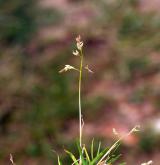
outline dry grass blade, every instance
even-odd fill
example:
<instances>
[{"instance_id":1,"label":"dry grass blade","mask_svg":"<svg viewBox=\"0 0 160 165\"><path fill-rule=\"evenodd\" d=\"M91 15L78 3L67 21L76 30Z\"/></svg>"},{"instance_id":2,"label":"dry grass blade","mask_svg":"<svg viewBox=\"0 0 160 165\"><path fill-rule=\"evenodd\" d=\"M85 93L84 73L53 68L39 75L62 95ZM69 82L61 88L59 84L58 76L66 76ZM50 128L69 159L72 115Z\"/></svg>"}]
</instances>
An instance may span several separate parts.
<instances>
[{"instance_id":1,"label":"dry grass blade","mask_svg":"<svg viewBox=\"0 0 160 165\"><path fill-rule=\"evenodd\" d=\"M11 165L16 165L14 162L12 154L10 154L10 162L13 164Z\"/></svg>"}]
</instances>

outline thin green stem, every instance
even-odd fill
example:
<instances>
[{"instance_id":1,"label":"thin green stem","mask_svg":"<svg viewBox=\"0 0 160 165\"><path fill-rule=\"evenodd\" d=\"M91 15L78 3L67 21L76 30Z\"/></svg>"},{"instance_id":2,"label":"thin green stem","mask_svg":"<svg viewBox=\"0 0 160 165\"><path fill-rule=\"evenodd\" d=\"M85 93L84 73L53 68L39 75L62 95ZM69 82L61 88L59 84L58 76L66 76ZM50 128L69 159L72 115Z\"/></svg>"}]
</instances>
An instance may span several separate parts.
<instances>
[{"instance_id":1,"label":"thin green stem","mask_svg":"<svg viewBox=\"0 0 160 165\"><path fill-rule=\"evenodd\" d=\"M80 61L79 76L79 142L81 149L82 147L82 115L81 100L81 88L82 76L83 62L83 54L81 49L80 54Z\"/></svg>"}]
</instances>

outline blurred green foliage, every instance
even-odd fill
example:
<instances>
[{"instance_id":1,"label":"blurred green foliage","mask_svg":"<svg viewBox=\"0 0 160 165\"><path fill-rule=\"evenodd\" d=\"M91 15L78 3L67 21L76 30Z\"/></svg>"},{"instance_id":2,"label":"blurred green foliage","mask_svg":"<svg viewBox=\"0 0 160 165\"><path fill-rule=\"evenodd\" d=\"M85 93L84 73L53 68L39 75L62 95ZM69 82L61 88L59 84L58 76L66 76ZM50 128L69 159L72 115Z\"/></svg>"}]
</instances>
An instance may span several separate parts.
<instances>
[{"instance_id":1,"label":"blurred green foliage","mask_svg":"<svg viewBox=\"0 0 160 165\"><path fill-rule=\"evenodd\" d=\"M35 17L37 12L36 1L30 0L25 1L19 0L1 0L0 3L0 32L1 30L0 39L1 41L12 42L24 42L30 38L31 34L33 34L35 31L36 26Z\"/></svg>"},{"instance_id":2,"label":"blurred green foliage","mask_svg":"<svg viewBox=\"0 0 160 165\"><path fill-rule=\"evenodd\" d=\"M130 12L126 14L123 19L122 25L119 32L122 36L126 36L136 34L142 32L143 26L143 18L139 17L137 13L131 12Z\"/></svg>"},{"instance_id":3,"label":"blurred green foliage","mask_svg":"<svg viewBox=\"0 0 160 165\"><path fill-rule=\"evenodd\" d=\"M122 81L126 81L133 80L133 78L150 74L150 72L154 71L156 67L158 71L159 69L158 64L153 67L152 62L150 59L150 53L159 50L159 37L160 33L159 29L160 27L158 18L160 14L156 13L143 13L138 9L139 2L130 0L126 1L119 1L115 1L111 2L101 1L100 2L94 1L99 8L101 15L94 19L97 23L97 28L104 28L103 35L107 37L114 36L114 39L110 41L113 47L109 55L109 58L115 58L115 68L113 65L112 67L117 73L117 77L121 79Z\"/></svg>"},{"instance_id":4,"label":"blurred green foliage","mask_svg":"<svg viewBox=\"0 0 160 165\"><path fill-rule=\"evenodd\" d=\"M3 43L8 43L12 44L21 43L25 43L30 39L35 36L36 30L41 26L51 25L56 24L60 22L62 18L62 14L56 9L52 8L53 9L47 8L43 9L38 3L40 2L36 0L29 0L25 1L19 0L0 0L0 32L1 30L0 37L0 41Z\"/></svg>"}]
</instances>

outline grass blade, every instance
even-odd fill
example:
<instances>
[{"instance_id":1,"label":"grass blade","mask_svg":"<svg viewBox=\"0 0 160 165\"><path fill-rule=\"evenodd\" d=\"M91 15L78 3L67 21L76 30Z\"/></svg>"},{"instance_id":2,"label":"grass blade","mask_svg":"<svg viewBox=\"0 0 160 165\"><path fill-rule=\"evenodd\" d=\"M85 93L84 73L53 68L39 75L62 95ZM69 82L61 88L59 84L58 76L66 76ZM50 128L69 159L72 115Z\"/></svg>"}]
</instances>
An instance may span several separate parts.
<instances>
[{"instance_id":1,"label":"grass blade","mask_svg":"<svg viewBox=\"0 0 160 165\"><path fill-rule=\"evenodd\" d=\"M77 145L80 156L82 165L87 165L88 164L85 160L82 149L81 148L78 143Z\"/></svg>"},{"instance_id":2,"label":"grass blade","mask_svg":"<svg viewBox=\"0 0 160 165\"><path fill-rule=\"evenodd\" d=\"M89 155L85 146L84 145L83 149L86 156L86 158L90 164L90 162L91 161Z\"/></svg>"},{"instance_id":3,"label":"grass blade","mask_svg":"<svg viewBox=\"0 0 160 165\"><path fill-rule=\"evenodd\" d=\"M96 156L98 156L100 152L101 146L101 142L99 142L98 148Z\"/></svg>"},{"instance_id":4,"label":"grass blade","mask_svg":"<svg viewBox=\"0 0 160 165\"><path fill-rule=\"evenodd\" d=\"M80 165L78 163L78 161L74 155L69 151L68 150L64 150L71 158L72 159L74 164L76 165Z\"/></svg>"},{"instance_id":5,"label":"grass blade","mask_svg":"<svg viewBox=\"0 0 160 165\"><path fill-rule=\"evenodd\" d=\"M90 165L95 165L101 158L108 150L108 148L106 148L98 154L91 162Z\"/></svg>"},{"instance_id":6,"label":"grass blade","mask_svg":"<svg viewBox=\"0 0 160 165\"><path fill-rule=\"evenodd\" d=\"M94 137L91 144L91 159L95 158L94 157Z\"/></svg>"},{"instance_id":7,"label":"grass blade","mask_svg":"<svg viewBox=\"0 0 160 165\"><path fill-rule=\"evenodd\" d=\"M58 154L58 165L62 165L61 161L60 160L60 159Z\"/></svg>"}]
</instances>

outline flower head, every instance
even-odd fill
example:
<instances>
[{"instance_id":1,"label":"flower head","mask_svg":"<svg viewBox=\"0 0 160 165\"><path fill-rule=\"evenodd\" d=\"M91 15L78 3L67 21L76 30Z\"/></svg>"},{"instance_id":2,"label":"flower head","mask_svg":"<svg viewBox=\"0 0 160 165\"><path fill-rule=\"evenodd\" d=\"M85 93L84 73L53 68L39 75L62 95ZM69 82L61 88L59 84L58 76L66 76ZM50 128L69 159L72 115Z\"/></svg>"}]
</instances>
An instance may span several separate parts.
<instances>
[{"instance_id":1,"label":"flower head","mask_svg":"<svg viewBox=\"0 0 160 165\"><path fill-rule=\"evenodd\" d=\"M76 42L81 42L81 36L79 34L76 38Z\"/></svg>"},{"instance_id":2,"label":"flower head","mask_svg":"<svg viewBox=\"0 0 160 165\"><path fill-rule=\"evenodd\" d=\"M83 42L77 42L77 49L80 50L81 50L83 46Z\"/></svg>"},{"instance_id":3,"label":"flower head","mask_svg":"<svg viewBox=\"0 0 160 165\"><path fill-rule=\"evenodd\" d=\"M81 40L81 36L79 34L76 38L77 45L77 49L80 50L81 50L83 46L83 42Z\"/></svg>"},{"instance_id":4,"label":"flower head","mask_svg":"<svg viewBox=\"0 0 160 165\"><path fill-rule=\"evenodd\" d=\"M65 65L65 67L58 72L60 73L65 72L72 69L77 70L77 69L70 65Z\"/></svg>"},{"instance_id":5,"label":"flower head","mask_svg":"<svg viewBox=\"0 0 160 165\"><path fill-rule=\"evenodd\" d=\"M88 66L87 64L84 68L90 73L94 73Z\"/></svg>"},{"instance_id":6,"label":"flower head","mask_svg":"<svg viewBox=\"0 0 160 165\"><path fill-rule=\"evenodd\" d=\"M79 54L78 50L76 50L72 52L74 54L72 55L78 56Z\"/></svg>"}]
</instances>

